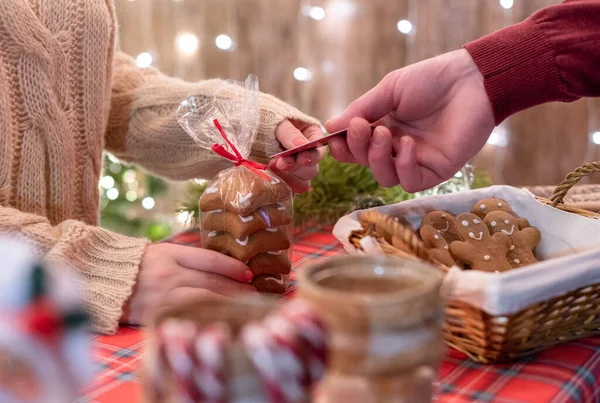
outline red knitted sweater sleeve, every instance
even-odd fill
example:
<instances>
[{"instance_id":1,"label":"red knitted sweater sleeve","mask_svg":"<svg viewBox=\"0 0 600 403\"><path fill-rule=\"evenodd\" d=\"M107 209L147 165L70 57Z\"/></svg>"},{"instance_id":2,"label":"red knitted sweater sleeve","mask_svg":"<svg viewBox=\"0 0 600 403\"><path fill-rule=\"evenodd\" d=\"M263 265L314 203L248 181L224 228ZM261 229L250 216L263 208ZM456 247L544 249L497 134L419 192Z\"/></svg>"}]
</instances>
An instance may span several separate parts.
<instances>
[{"instance_id":1,"label":"red knitted sweater sleeve","mask_svg":"<svg viewBox=\"0 0 600 403\"><path fill-rule=\"evenodd\" d=\"M585 96L600 96L600 0L567 0L560 4L542 9L523 22L506 28L479 39L464 46L470 54L484 77L484 85L494 109L496 124L517 112L539 104L554 101L570 102Z\"/></svg>"}]
</instances>

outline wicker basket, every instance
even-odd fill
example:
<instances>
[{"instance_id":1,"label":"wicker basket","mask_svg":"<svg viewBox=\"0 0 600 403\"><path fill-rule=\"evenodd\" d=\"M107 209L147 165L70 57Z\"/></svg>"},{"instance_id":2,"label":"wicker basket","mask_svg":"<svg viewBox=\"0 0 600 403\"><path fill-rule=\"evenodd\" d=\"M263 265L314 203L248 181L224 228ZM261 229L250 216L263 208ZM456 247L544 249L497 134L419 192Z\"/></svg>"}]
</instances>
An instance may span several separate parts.
<instances>
[{"instance_id":1,"label":"wicker basket","mask_svg":"<svg viewBox=\"0 0 600 403\"><path fill-rule=\"evenodd\" d=\"M600 335L600 283L584 287L540 303L533 304L514 314L506 316L493 316L464 302L450 301L446 309L446 319L444 334L447 345L466 354L472 360L483 363L491 363L512 360L561 343L593 335ZM370 236L377 240L382 251L386 254L425 261L435 265L446 272L449 268L434 260L428 252L427 248L414 232L393 218L371 209L360 215L362 230L352 232L349 240L358 250L362 250L361 239ZM555 189L553 196L549 199L536 198L541 202L562 210L593 219L599 217L597 213L568 206L563 203L565 195L580 179L594 172L600 172L600 162L592 162L584 165L573 172Z\"/></svg>"}]
</instances>

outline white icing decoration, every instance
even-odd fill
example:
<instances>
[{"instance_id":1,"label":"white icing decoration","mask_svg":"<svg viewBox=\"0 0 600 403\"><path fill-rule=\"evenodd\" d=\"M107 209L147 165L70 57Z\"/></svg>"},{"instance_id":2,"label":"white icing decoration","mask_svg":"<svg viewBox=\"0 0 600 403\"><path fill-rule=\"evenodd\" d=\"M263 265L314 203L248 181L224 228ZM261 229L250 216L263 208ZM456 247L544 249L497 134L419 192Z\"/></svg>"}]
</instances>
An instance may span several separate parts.
<instances>
[{"instance_id":1,"label":"white icing decoration","mask_svg":"<svg viewBox=\"0 0 600 403\"><path fill-rule=\"evenodd\" d=\"M502 207L503 205L500 201L497 205L498 207Z\"/></svg>"},{"instance_id":2,"label":"white icing decoration","mask_svg":"<svg viewBox=\"0 0 600 403\"><path fill-rule=\"evenodd\" d=\"M240 215L239 214L239 218L240 218L242 222L246 223L251 221L255 218L251 215L246 217L244 217Z\"/></svg>"},{"instance_id":3,"label":"white icing decoration","mask_svg":"<svg viewBox=\"0 0 600 403\"><path fill-rule=\"evenodd\" d=\"M446 228L442 229L439 229L440 232L443 233L447 232L449 228L449 221L446 221Z\"/></svg>"},{"instance_id":4,"label":"white icing decoration","mask_svg":"<svg viewBox=\"0 0 600 403\"><path fill-rule=\"evenodd\" d=\"M281 255L282 251L281 250L279 251L268 251L267 253L271 255L277 256Z\"/></svg>"},{"instance_id":5,"label":"white icing decoration","mask_svg":"<svg viewBox=\"0 0 600 403\"><path fill-rule=\"evenodd\" d=\"M217 236L218 232L217 234L217 231L213 231L209 233L208 236L209 237L213 237Z\"/></svg>"},{"instance_id":6,"label":"white icing decoration","mask_svg":"<svg viewBox=\"0 0 600 403\"><path fill-rule=\"evenodd\" d=\"M437 239L435 240L439 239L439 235L435 234L434 237L434 239Z\"/></svg>"},{"instance_id":7,"label":"white icing decoration","mask_svg":"<svg viewBox=\"0 0 600 403\"><path fill-rule=\"evenodd\" d=\"M210 187L204 190L206 191L203 193L208 195L216 193L219 190L215 187Z\"/></svg>"},{"instance_id":8,"label":"white icing decoration","mask_svg":"<svg viewBox=\"0 0 600 403\"><path fill-rule=\"evenodd\" d=\"M276 227L274 228L266 228L266 231L271 232L277 232L278 230L278 228Z\"/></svg>"},{"instance_id":9,"label":"white icing decoration","mask_svg":"<svg viewBox=\"0 0 600 403\"><path fill-rule=\"evenodd\" d=\"M515 249L515 245L511 245L509 249L511 250L511 251Z\"/></svg>"},{"instance_id":10,"label":"white icing decoration","mask_svg":"<svg viewBox=\"0 0 600 403\"><path fill-rule=\"evenodd\" d=\"M513 262L517 264L521 263L520 262L520 260L518 259L514 259Z\"/></svg>"},{"instance_id":11,"label":"white icing decoration","mask_svg":"<svg viewBox=\"0 0 600 403\"><path fill-rule=\"evenodd\" d=\"M481 210L487 209L486 208L485 204L481 204L480 207Z\"/></svg>"},{"instance_id":12,"label":"white icing decoration","mask_svg":"<svg viewBox=\"0 0 600 403\"><path fill-rule=\"evenodd\" d=\"M251 192L245 195L238 193L239 197L239 200L240 204L244 205L248 203L248 201L252 198L253 194Z\"/></svg>"},{"instance_id":13,"label":"white icing decoration","mask_svg":"<svg viewBox=\"0 0 600 403\"><path fill-rule=\"evenodd\" d=\"M463 219L462 224L464 227L468 227L469 225L468 221L464 220Z\"/></svg>"},{"instance_id":14,"label":"white icing decoration","mask_svg":"<svg viewBox=\"0 0 600 403\"><path fill-rule=\"evenodd\" d=\"M503 222L508 225L510 223L508 219Z\"/></svg>"},{"instance_id":15,"label":"white icing decoration","mask_svg":"<svg viewBox=\"0 0 600 403\"><path fill-rule=\"evenodd\" d=\"M497 225L496 221L492 221L491 223L490 221L490 226L493 227L495 227Z\"/></svg>"},{"instance_id":16,"label":"white icing decoration","mask_svg":"<svg viewBox=\"0 0 600 403\"><path fill-rule=\"evenodd\" d=\"M469 237L475 240L481 240L483 237L483 232L481 232L479 233L479 237L476 237L474 233L473 232L469 232Z\"/></svg>"},{"instance_id":17,"label":"white icing decoration","mask_svg":"<svg viewBox=\"0 0 600 403\"><path fill-rule=\"evenodd\" d=\"M283 277L269 277L265 279L268 281L272 281L282 285L284 284L284 280Z\"/></svg>"},{"instance_id":18,"label":"white icing decoration","mask_svg":"<svg viewBox=\"0 0 600 403\"><path fill-rule=\"evenodd\" d=\"M218 209L216 210L208 211L207 214L219 213L223 212L223 209Z\"/></svg>"},{"instance_id":19,"label":"white icing decoration","mask_svg":"<svg viewBox=\"0 0 600 403\"><path fill-rule=\"evenodd\" d=\"M507 235L512 235L514 231L514 226L515 225L511 226L511 228L510 232L506 230L501 230L501 232Z\"/></svg>"},{"instance_id":20,"label":"white icing decoration","mask_svg":"<svg viewBox=\"0 0 600 403\"><path fill-rule=\"evenodd\" d=\"M278 205L277 210L281 211L286 210L286 209L285 205L278 203Z\"/></svg>"},{"instance_id":21,"label":"white icing decoration","mask_svg":"<svg viewBox=\"0 0 600 403\"><path fill-rule=\"evenodd\" d=\"M236 238L236 242L242 246L247 246L249 238L248 236L243 240L239 240L241 239Z\"/></svg>"},{"instance_id":22,"label":"white icing decoration","mask_svg":"<svg viewBox=\"0 0 600 403\"><path fill-rule=\"evenodd\" d=\"M481 222L477 219L473 219L473 223L475 224L479 224Z\"/></svg>"},{"instance_id":23,"label":"white icing decoration","mask_svg":"<svg viewBox=\"0 0 600 403\"><path fill-rule=\"evenodd\" d=\"M485 261L489 261L491 258L489 255L485 255L484 258Z\"/></svg>"}]
</instances>

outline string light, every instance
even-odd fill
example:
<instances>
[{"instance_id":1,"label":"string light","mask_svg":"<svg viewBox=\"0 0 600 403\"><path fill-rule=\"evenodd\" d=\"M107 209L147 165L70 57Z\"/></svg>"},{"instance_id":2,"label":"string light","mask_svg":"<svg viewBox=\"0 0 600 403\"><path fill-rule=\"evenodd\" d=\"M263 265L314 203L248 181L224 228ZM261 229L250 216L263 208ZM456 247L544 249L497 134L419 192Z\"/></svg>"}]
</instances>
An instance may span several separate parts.
<instances>
[{"instance_id":1,"label":"string light","mask_svg":"<svg viewBox=\"0 0 600 403\"><path fill-rule=\"evenodd\" d=\"M515 0L499 0L501 6L505 9L509 9L513 7L514 1Z\"/></svg>"},{"instance_id":2,"label":"string light","mask_svg":"<svg viewBox=\"0 0 600 403\"><path fill-rule=\"evenodd\" d=\"M185 224L189 219L189 212L184 211L180 213L179 213L176 218L177 222L181 224Z\"/></svg>"},{"instance_id":3,"label":"string light","mask_svg":"<svg viewBox=\"0 0 600 403\"><path fill-rule=\"evenodd\" d=\"M113 163L119 163L119 160L111 154L109 153L106 154L109 160Z\"/></svg>"},{"instance_id":4,"label":"string light","mask_svg":"<svg viewBox=\"0 0 600 403\"><path fill-rule=\"evenodd\" d=\"M598 131L591 134L591 136L592 142L597 145L600 145L600 131Z\"/></svg>"},{"instance_id":5,"label":"string light","mask_svg":"<svg viewBox=\"0 0 600 403\"><path fill-rule=\"evenodd\" d=\"M153 59L151 54L147 52L144 52L139 54L136 58L136 63L138 67L143 68L147 68L151 66L153 62Z\"/></svg>"},{"instance_id":6,"label":"string light","mask_svg":"<svg viewBox=\"0 0 600 403\"><path fill-rule=\"evenodd\" d=\"M126 192L126 199L130 202L134 202L136 199L137 201L137 192L134 190L130 190Z\"/></svg>"},{"instance_id":7,"label":"string light","mask_svg":"<svg viewBox=\"0 0 600 403\"><path fill-rule=\"evenodd\" d=\"M189 55L193 54L197 51L199 43L198 37L192 33L182 32L177 35L176 40L176 45L180 52Z\"/></svg>"},{"instance_id":8,"label":"string light","mask_svg":"<svg viewBox=\"0 0 600 403\"><path fill-rule=\"evenodd\" d=\"M138 189L139 185L138 181L136 180L133 181L127 185L128 189L134 191Z\"/></svg>"},{"instance_id":9,"label":"string light","mask_svg":"<svg viewBox=\"0 0 600 403\"><path fill-rule=\"evenodd\" d=\"M104 176L100 181L100 185L105 189L107 190L113 188L115 184L114 178L110 176Z\"/></svg>"},{"instance_id":10,"label":"string light","mask_svg":"<svg viewBox=\"0 0 600 403\"><path fill-rule=\"evenodd\" d=\"M463 177L463 173L460 171L458 171L454 176L455 178L459 178L459 179Z\"/></svg>"},{"instance_id":11,"label":"string light","mask_svg":"<svg viewBox=\"0 0 600 403\"><path fill-rule=\"evenodd\" d=\"M295 79L299 81L310 81L312 77L312 74L307 68L303 67L298 67L294 70L293 74Z\"/></svg>"},{"instance_id":12,"label":"string light","mask_svg":"<svg viewBox=\"0 0 600 403\"><path fill-rule=\"evenodd\" d=\"M142 207L145 209L149 210L155 207L155 200L151 197L145 197L142 201Z\"/></svg>"},{"instance_id":13,"label":"string light","mask_svg":"<svg viewBox=\"0 0 600 403\"><path fill-rule=\"evenodd\" d=\"M351 17L355 14L357 10L357 6L352 1L348 0L334 0L329 3L327 13L335 16L338 18L347 18Z\"/></svg>"},{"instance_id":14,"label":"string light","mask_svg":"<svg viewBox=\"0 0 600 403\"><path fill-rule=\"evenodd\" d=\"M412 30L412 24L410 21L406 20L400 20L397 25L397 29L402 33L405 34L409 34Z\"/></svg>"},{"instance_id":15,"label":"string light","mask_svg":"<svg viewBox=\"0 0 600 403\"><path fill-rule=\"evenodd\" d=\"M136 173L134 170L128 169L123 175L123 181L126 183L131 183L136 180Z\"/></svg>"},{"instance_id":16,"label":"string light","mask_svg":"<svg viewBox=\"0 0 600 403\"><path fill-rule=\"evenodd\" d=\"M321 7L315 6L304 6L302 9L302 13L306 16L315 20L319 21L324 19L326 15L326 14L325 10Z\"/></svg>"},{"instance_id":17,"label":"string light","mask_svg":"<svg viewBox=\"0 0 600 403\"><path fill-rule=\"evenodd\" d=\"M497 127L498 128L494 129L489 138L487 142L487 144L494 146L501 147L505 147L509 143L508 142L505 130Z\"/></svg>"},{"instance_id":18,"label":"string light","mask_svg":"<svg viewBox=\"0 0 600 403\"><path fill-rule=\"evenodd\" d=\"M215 43L217 47L218 48L222 50L229 50L231 49L233 45L233 41L228 35L222 34L216 37Z\"/></svg>"},{"instance_id":19,"label":"string light","mask_svg":"<svg viewBox=\"0 0 600 403\"><path fill-rule=\"evenodd\" d=\"M109 167L110 172L116 174L118 174L121 170L121 165L118 163L111 163Z\"/></svg>"},{"instance_id":20,"label":"string light","mask_svg":"<svg viewBox=\"0 0 600 403\"><path fill-rule=\"evenodd\" d=\"M106 197L110 200L115 200L119 197L119 193L118 189L117 189L113 187L113 188L108 189L106 192Z\"/></svg>"}]
</instances>

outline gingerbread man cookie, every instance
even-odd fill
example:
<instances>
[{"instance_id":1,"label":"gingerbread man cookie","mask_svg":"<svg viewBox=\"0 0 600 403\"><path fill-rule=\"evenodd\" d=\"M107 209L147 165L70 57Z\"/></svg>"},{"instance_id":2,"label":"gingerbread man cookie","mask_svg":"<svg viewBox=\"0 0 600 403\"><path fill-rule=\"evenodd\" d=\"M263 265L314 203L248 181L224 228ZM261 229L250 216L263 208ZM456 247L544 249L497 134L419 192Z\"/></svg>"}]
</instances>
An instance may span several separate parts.
<instances>
[{"instance_id":1,"label":"gingerbread man cookie","mask_svg":"<svg viewBox=\"0 0 600 403\"><path fill-rule=\"evenodd\" d=\"M455 221L457 230L462 240L453 242L450 246L451 253L461 262L470 266L472 270L477 270L491 272L512 270L512 265L508 262L507 255L510 245L510 240L507 235L501 233L497 233L492 236L489 231L485 223L477 216L471 213L463 213L456 217Z\"/></svg>"},{"instance_id":2,"label":"gingerbread man cookie","mask_svg":"<svg viewBox=\"0 0 600 403\"><path fill-rule=\"evenodd\" d=\"M252 258L259 254L271 251L287 250L291 245L287 235L284 231L279 228L267 228L241 239L227 232L212 232L207 235L208 238L205 244L205 248L219 252L230 256L242 262L247 262Z\"/></svg>"},{"instance_id":3,"label":"gingerbread man cookie","mask_svg":"<svg viewBox=\"0 0 600 403\"><path fill-rule=\"evenodd\" d=\"M200 211L207 212L222 209L230 211L243 217L248 217L259 208L266 205L279 203L293 199L291 190L285 182L268 171L263 171L270 179L268 181L260 177L255 173L244 167L238 167L233 174L219 176L204 192L200 199Z\"/></svg>"},{"instance_id":4,"label":"gingerbread man cookie","mask_svg":"<svg viewBox=\"0 0 600 403\"><path fill-rule=\"evenodd\" d=\"M442 211L433 211L424 216L422 222L421 226L431 226L438 230L443 236L446 241L449 245L454 241L461 240L455 227L455 218L452 214Z\"/></svg>"},{"instance_id":5,"label":"gingerbread man cookie","mask_svg":"<svg viewBox=\"0 0 600 403\"><path fill-rule=\"evenodd\" d=\"M533 252L541 240L541 233L536 227L527 227L521 230L518 227L517 219L512 215L506 212L500 211L495 211L490 213L485 217L484 221L492 234L501 233L507 235L511 242L508 254L508 259L511 265L515 268L537 263L538 261Z\"/></svg>"},{"instance_id":6,"label":"gingerbread man cookie","mask_svg":"<svg viewBox=\"0 0 600 403\"><path fill-rule=\"evenodd\" d=\"M433 259L442 264L449 267L456 265L455 261L449 250L448 244L440 231L429 225L426 225L420 228L420 234L423 241L428 248L430 254Z\"/></svg>"},{"instance_id":7,"label":"gingerbread man cookie","mask_svg":"<svg viewBox=\"0 0 600 403\"><path fill-rule=\"evenodd\" d=\"M497 211L502 211L510 214L517 218L518 222L518 227L522 229L530 226L528 220L521 218L514 212L509 204L505 200L497 198L486 198L476 203L473 207L471 212L479 217L479 218L484 219L486 215L492 212Z\"/></svg>"},{"instance_id":8,"label":"gingerbread man cookie","mask_svg":"<svg viewBox=\"0 0 600 403\"><path fill-rule=\"evenodd\" d=\"M238 238L243 238L256 232L268 228L274 228L290 224L292 216L291 207L291 203L278 203L262 207L253 213L245 217L230 211L221 209L210 211L205 213L203 219L203 229L210 231L215 231L219 232L226 231Z\"/></svg>"}]
</instances>

